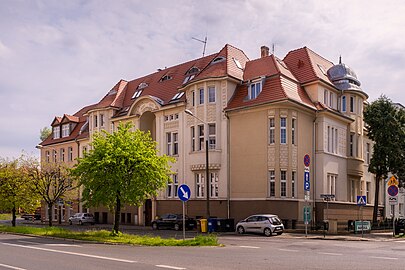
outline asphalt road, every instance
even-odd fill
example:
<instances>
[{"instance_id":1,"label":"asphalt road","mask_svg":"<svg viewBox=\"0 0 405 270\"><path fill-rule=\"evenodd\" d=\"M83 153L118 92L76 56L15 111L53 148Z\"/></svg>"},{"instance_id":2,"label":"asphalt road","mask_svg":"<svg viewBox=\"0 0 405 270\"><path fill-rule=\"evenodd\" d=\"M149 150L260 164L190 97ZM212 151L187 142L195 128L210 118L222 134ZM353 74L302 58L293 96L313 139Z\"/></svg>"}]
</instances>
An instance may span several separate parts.
<instances>
[{"instance_id":1,"label":"asphalt road","mask_svg":"<svg viewBox=\"0 0 405 270\"><path fill-rule=\"evenodd\" d=\"M351 269L404 269L405 261L405 241L345 241L310 239L297 238L286 235L272 237L254 236L249 235L220 237L220 242L225 245L221 247L145 247L118 245L93 244L54 239L5 234L0 234L0 269L30 270L41 269L143 269L284 269Z\"/></svg>"}]
</instances>

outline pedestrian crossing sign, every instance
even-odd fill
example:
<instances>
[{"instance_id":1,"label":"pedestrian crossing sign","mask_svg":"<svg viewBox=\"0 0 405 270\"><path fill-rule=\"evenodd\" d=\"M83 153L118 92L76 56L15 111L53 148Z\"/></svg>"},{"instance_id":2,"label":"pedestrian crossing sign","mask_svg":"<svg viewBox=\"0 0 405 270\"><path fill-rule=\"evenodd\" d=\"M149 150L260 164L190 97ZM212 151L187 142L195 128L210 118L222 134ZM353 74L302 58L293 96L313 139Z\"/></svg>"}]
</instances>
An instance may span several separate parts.
<instances>
[{"instance_id":1,"label":"pedestrian crossing sign","mask_svg":"<svg viewBox=\"0 0 405 270\"><path fill-rule=\"evenodd\" d=\"M357 204L358 206L362 206L366 205L367 202L366 197L367 196L357 196Z\"/></svg>"}]
</instances>

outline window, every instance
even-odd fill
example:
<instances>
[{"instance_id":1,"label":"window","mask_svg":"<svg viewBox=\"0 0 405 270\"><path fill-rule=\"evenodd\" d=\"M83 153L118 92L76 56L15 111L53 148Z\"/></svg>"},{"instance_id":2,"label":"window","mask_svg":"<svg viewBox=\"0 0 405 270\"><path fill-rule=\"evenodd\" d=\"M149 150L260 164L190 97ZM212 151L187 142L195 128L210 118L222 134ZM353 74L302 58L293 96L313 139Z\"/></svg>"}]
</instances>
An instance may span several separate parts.
<instances>
[{"instance_id":1,"label":"window","mask_svg":"<svg viewBox=\"0 0 405 270\"><path fill-rule=\"evenodd\" d=\"M53 127L53 139L57 139L60 138L60 126L57 126Z\"/></svg>"},{"instance_id":2,"label":"window","mask_svg":"<svg viewBox=\"0 0 405 270\"><path fill-rule=\"evenodd\" d=\"M195 91L192 91L192 105L194 108L195 104Z\"/></svg>"},{"instance_id":3,"label":"window","mask_svg":"<svg viewBox=\"0 0 405 270\"><path fill-rule=\"evenodd\" d=\"M184 94L184 92L178 92L180 93L176 93L171 100L174 101L172 100L177 100L181 98Z\"/></svg>"},{"instance_id":4,"label":"window","mask_svg":"<svg viewBox=\"0 0 405 270\"><path fill-rule=\"evenodd\" d=\"M195 174L196 192L196 197L199 198L203 198L204 196L204 174L202 173L197 173Z\"/></svg>"},{"instance_id":5,"label":"window","mask_svg":"<svg viewBox=\"0 0 405 270\"><path fill-rule=\"evenodd\" d=\"M371 182L366 182L366 198L368 205L371 201L370 195L371 187Z\"/></svg>"},{"instance_id":6,"label":"window","mask_svg":"<svg viewBox=\"0 0 405 270\"><path fill-rule=\"evenodd\" d=\"M73 161L73 148L72 147L68 147L68 160L69 162Z\"/></svg>"},{"instance_id":7,"label":"window","mask_svg":"<svg viewBox=\"0 0 405 270\"><path fill-rule=\"evenodd\" d=\"M173 152L172 150L173 155L178 155L178 133L172 133L173 143Z\"/></svg>"},{"instance_id":8,"label":"window","mask_svg":"<svg viewBox=\"0 0 405 270\"><path fill-rule=\"evenodd\" d=\"M209 135L208 133L209 139L209 149L215 149L216 147L216 125L215 123L213 124L208 124L208 129Z\"/></svg>"},{"instance_id":9,"label":"window","mask_svg":"<svg viewBox=\"0 0 405 270\"><path fill-rule=\"evenodd\" d=\"M97 115L94 115L94 127L97 128L98 126L98 122Z\"/></svg>"},{"instance_id":10,"label":"window","mask_svg":"<svg viewBox=\"0 0 405 270\"><path fill-rule=\"evenodd\" d=\"M104 114L100 114L100 126L103 127L104 127L105 123L104 120Z\"/></svg>"},{"instance_id":11,"label":"window","mask_svg":"<svg viewBox=\"0 0 405 270\"><path fill-rule=\"evenodd\" d=\"M366 163L369 164L370 164L370 143L366 143Z\"/></svg>"},{"instance_id":12,"label":"window","mask_svg":"<svg viewBox=\"0 0 405 270\"><path fill-rule=\"evenodd\" d=\"M338 131L336 127L335 129L335 135L334 139L335 139L334 143L335 145L334 150L335 148L335 153L338 153Z\"/></svg>"},{"instance_id":13,"label":"window","mask_svg":"<svg viewBox=\"0 0 405 270\"><path fill-rule=\"evenodd\" d=\"M56 162L57 160L57 151L55 150L53 150L53 162Z\"/></svg>"},{"instance_id":14,"label":"window","mask_svg":"<svg viewBox=\"0 0 405 270\"><path fill-rule=\"evenodd\" d=\"M332 126L331 131L331 152L334 153L334 129Z\"/></svg>"},{"instance_id":15,"label":"window","mask_svg":"<svg viewBox=\"0 0 405 270\"><path fill-rule=\"evenodd\" d=\"M87 148L85 145L82 149L82 155L84 156L85 153L87 153Z\"/></svg>"},{"instance_id":16,"label":"window","mask_svg":"<svg viewBox=\"0 0 405 270\"><path fill-rule=\"evenodd\" d=\"M342 112L346 112L346 96L342 96Z\"/></svg>"},{"instance_id":17,"label":"window","mask_svg":"<svg viewBox=\"0 0 405 270\"><path fill-rule=\"evenodd\" d=\"M332 108L333 108L333 94L334 93L330 92L330 98L329 107Z\"/></svg>"},{"instance_id":18,"label":"window","mask_svg":"<svg viewBox=\"0 0 405 270\"><path fill-rule=\"evenodd\" d=\"M349 150L349 156L353 156L354 153L353 152L354 136L354 134L350 134Z\"/></svg>"},{"instance_id":19,"label":"window","mask_svg":"<svg viewBox=\"0 0 405 270\"><path fill-rule=\"evenodd\" d=\"M50 152L48 151L44 152L46 153L46 162L48 162L49 164L50 160Z\"/></svg>"},{"instance_id":20,"label":"window","mask_svg":"<svg viewBox=\"0 0 405 270\"><path fill-rule=\"evenodd\" d=\"M163 76L160 80L162 82L167 80L171 80L173 78L169 75L167 74Z\"/></svg>"},{"instance_id":21,"label":"window","mask_svg":"<svg viewBox=\"0 0 405 270\"><path fill-rule=\"evenodd\" d=\"M169 132L170 133L166 133L166 153L169 157L172 153L172 150L171 152L172 146L172 136L170 135L173 135Z\"/></svg>"},{"instance_id":22,"label":"window","mask_svg":"<svg viewBox=\"0 0 405 270\"><path fill-rule=\"evenodd\" d=\"M280 142L281 144L285 144L287 143L286 138L286 133L287 119L283 117L281 118L280 119Z\"/></svg>"},{"instance_id":23,"label":"window","mask_svg":"<svg viewBox=\"0 0 405 270\"><path fill-rule=\"evenodd\" d=\"M198 133L199 139L198 146L198 150L203 150L204 148L204 125L198 125Z\"/></svg>"},{"instance_id":24,"label":"window","mask_svg":"<svg viewBox=\"0 0 405 270\"><path fill-rule=\"evenodd\" d=\"M327 105L328 105L328 91L326 90L324 90L324 104Z\"/></svg>"},{"instance_id":25,"label":"window","mask_svg":"<svg viewBox=\"0 0 405 270\"><path fill-rule=\"evenodd\" d=\"M191 149L194 153L195 149L195 128L193 125L191 128Z\"/></svg>"},{"instance_id":26,"label":"window","mask_svg":"<svg viewBox=\"0 0 405 270\"><path fill-rule=\"evenodd\" d=\"M172 177L172 182L170 183L168 183L167 190L167 197L170 198L177 198L178 196L178 187L179 185L178 180L178 176L177 174L173 174Z\"/></svg>"},{"instance_id":27,"label":"window","mask_svg":"<svg viewBox=\"0 0 405 270\"><path fill-rule=\"evenodd\" d=\"M291 129L292 127L291 132L291 141L293 142L291 142L294 146L295 144L295 125L296 119L293 118L292 120Z\"/></svg>"},{"instance_id":28,"label":"window","mask_svg":"<svg viewBox=\"0 0 405 270\"><path fill-rule=\"evenodd\" d=\"M327 176L327 188L326 193L329 194L334 194L336 197L336 183L337 175L328 173ZM334 200L333 197L332 200Z\"/></svg>"},{"instance_id":29,"label":"window","mask_svg":"<svg viewBox=\"0 0 405 270\"><path fill-rule=\"evenodd\" d=\"M270 170L269 173L269 196L271 197L275 197L275 172L274 170Z\"/></svg>"},{"instance_id":30,"label":"window","mask_svg":"<svg viewBox=\"0 0 405 270\"><path fill-rule=\"evenodd\" d=\"M291 198L295 198L295 193L296 181L295 183L296 176L296 172L294 171L292 171L291 178Z\"/></svg>"},{"instance_id":31,"label":"window","mask_svg":"<svg viewBox=\"0 0 405 270\"><path fill-rule=\"evenodd\" d=\"M287 186L286 171L281 171L280 180L280 193L281 197L286 197L287 193Z\"/></svg>"},{"instance_id":32,"label":"window","mask_svg":"<svg viewBox=\"0 0 405 270\"><path fill-rule=\"evenodd\" d=\"M143 90L137 90L139 91L135 91L132 97L132 99L137 98L141 95L142 91Z\"/></svg>"},{"instance_id":33,"label":"window","mask_svg":"<svg viewBox=\"0 0 405 270\"><path fill-rule=\"evenodd\" d=\"M210 197L213 198L217 198L218 196L218 187L219 189L218 182L218 174L215 172L211 172L210 175Z\"/></svg>"},{"instance_id":34,"label":"window","mask_svg":"<svg viewBox=\"0 0 405 270\"><path fill-rule=\"evenodd\" d=\"M256 99L260 93L262 89L261 88L261 81L257 81L259 82L252 82L249 87L249 99Z\"/></svg>"},{"instance_id":35,"label":"window","mask_svg":"<svg viewBox=\"0 0 405 270\"><path fill-rule=\"evenodd\" d=\"M199 102L200 106L202 104L204 104L204 89L202 88L200 89L199 90Z\"/></svg>"},{"instance_id":36,"label":"window","mask_svg":"<svg viewBox=\"0 0 405 270\"><path fill-rule=\"evenodd\" d=\"M60 151L60 162L64 162L64 156L65 152L64 148L61 148Z\"/></svg>"},{"instance_id":37,"label":"window","mask_svg":"<svg viewBox=\"0 0 405 270\"><path fill-rule=\"evenodd\" d=\"M212 64L220 62L225 61L226 58L222 56L218 56L220 57L216 57L212 62Z\"/></svg>"},{"instance_id":38,"label":"window","mask_svg":"<svg viewBox=\"0 0 405 270\"><path fill-rule=\"evenodd\" d=\"M215 103L216 101L216 92L215 87L212 86L208 88L208 102L211 103Z\"/></svg>"},{"instance_id":39,"label":"window","mask_svg":"<svg viewBox=\"0 0 405 270\"><path fill-rule=\"evenodd\" d=\"M115 123L111 122L111 132L114 132L114 124Z\"/></svg>"},{"instance_id":40,"label":"window","mask_svg":"<svg viewBox=\"0 0 405 270\"><path fill-rule=\"evenodd\" d=\"M350 97L350 112L354 112L355 110L354 106L355 104L355 97L351 96Z\"/></svg>"},{"instance_id":41,"label":"window","mask_svg":"<svg viewBox=\"0 0 405 270\"><path fill-rule=\"evenodd\" d=\"M240 62L235 58L233 58L233 60L235 64L238 68L243 70L243 68Z\"/></svg>"},{"instance_id":42,"label":"window","mask_svg":"<svg viewBox=\"0 0 405 270\"><path fill-rule=\"evenodd\" d=\"M274 144L275 142L275 122L274 118L270 118L269 121L269 144Z\"/></svg>"},{"instance_id":43,"label":"window","mask_svg":"<svg viewBox=\"0 0 405 270\"><path fill-rule=\"evenodd\" d=\"M70 134L70 126L69 124L65 124L63 125L62 126L62 137L68 137Z\"/></svg>"}]
</instances>

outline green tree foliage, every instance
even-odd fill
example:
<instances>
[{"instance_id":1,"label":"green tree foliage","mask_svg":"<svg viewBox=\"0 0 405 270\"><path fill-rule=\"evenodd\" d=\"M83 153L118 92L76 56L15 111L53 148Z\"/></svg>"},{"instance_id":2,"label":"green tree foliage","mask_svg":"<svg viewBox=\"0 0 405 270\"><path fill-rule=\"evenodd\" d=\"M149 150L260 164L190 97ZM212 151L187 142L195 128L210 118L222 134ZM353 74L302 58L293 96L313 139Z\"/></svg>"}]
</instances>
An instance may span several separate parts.
<instances>
[{"instance_id":1,"label":"green tree foliage","mask_svg":"<svg viewBox=\"0 0 405 270\"><path fill-rule=\"evenodd\" d=\"M40 196L47 205L48 209L48 223L51 228L52 224L52 212L53 206L57 204L59 200L69 199L70 193L74 192L75 187L73 186L73 182L71 177L69 171L65 165L61 163L48 163L44 162L40 165L37 161L32 159L27 161L28 175L33 186L33 192Z\"/></svg>"},{"instance_id":2,"label":"green tree foliage","mask_svg":"<svg viewBox=\"0 0 405 270\"><path fill-rule=\"evenodd\" d=\"M394 106L390 99L382 95L381 97L366 107L364 111L364 119L368 133L368 137L374 141L373 151L368 170L376 175L375 198L373 216L373 223L376 223L377 218L379 195L379 189L381 181L387 177L389 172L396 174L403 171L404 161L404 119L403 111Z\"/></svg>"},{"instance_id":3,"label":"green tree foliage","mask_svg":"<svg viewBox=\"0 0 405 270\"><path fill-rule=\"evenodd\" d=\"M47 138L49 137L49 136L52 132L52 131L49 127L45 127L41 129L40 132L40 140L43 141Z\"/></svg>"},{"instance_id":4,"label":"green tree foliage","mask_svg":"<svg viewBox=\"0 0 405 270\"><path fill-rule=\"evenodd\" d=\"M92 144L92 150L80 159L78 163L72 171L75 176L80 177L80 182L83 186L83 199L91 206L105 205L114 211L114 223L113 232L118 234L119 230L121 208L123 204L140 206L147 199L157 195L158 190L164 187L170 179L169 174L171 174L169 163L174 160L164 155L159 157L156 147L156 142L152 140L150 133L145 133L139 130L131 131L132 125L128 123L119 125L118 130L111 134L106 132L99 133L94 136L94 140Z\"/></svg>"},{"instance_id":5,"label":"green tree foliage","mask_svg":"<svg viewBox=\"0 0 405 270\"><path fill-rule=\"evenodd\" d=\"M16 213L18 209L24 209L25 212L33 212L40 204L39 197L32 193L32 182L30 182L27 176L27 172L24 167L22 161L22 158L10 160L0 160L0 209L3 210L12 212L12 226L16 226Z\"/></svg>"}]
</instances>

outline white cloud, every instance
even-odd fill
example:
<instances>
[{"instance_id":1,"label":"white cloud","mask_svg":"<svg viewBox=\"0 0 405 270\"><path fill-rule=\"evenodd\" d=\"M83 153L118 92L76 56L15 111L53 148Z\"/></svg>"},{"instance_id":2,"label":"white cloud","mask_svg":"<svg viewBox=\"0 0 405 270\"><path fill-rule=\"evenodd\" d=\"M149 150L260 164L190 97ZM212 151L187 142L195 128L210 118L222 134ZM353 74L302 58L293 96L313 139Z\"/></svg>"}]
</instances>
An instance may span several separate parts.
<instances>
[{"instance_id":1,"label":"white cloud","mask_svg":"<svg viewBox=\"0 0 405 270\"><path fill-rule=\"evenodd\" d=\"M346 0L320 1L263 1L259 0L193 1L95 1L21 1L3 0L0 13L0 111L2 126L0 141L0 156L19 154L21 149L32 150L38 142L39 129L49 125L55 115L72 114L85 105L97 102L121 78L129 80L153 72L158 68L174 65L201 56L203 44L190 38L208 38L207 54L217 52L227 43L240 48L252 59L259 57L259 46L275 44L275 54L282 58L290 50L307 46L333 62L337 62L341 54L345 63L354 68L362 83L363 88L373 100L384 92L395 101L405 104L405 97L401 93L405 62L405 37L403 27L405 23L405 6L399 1L350 1Z\"/></svg>"}]
</instances>

